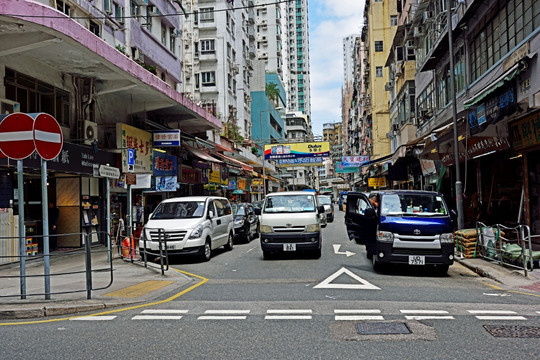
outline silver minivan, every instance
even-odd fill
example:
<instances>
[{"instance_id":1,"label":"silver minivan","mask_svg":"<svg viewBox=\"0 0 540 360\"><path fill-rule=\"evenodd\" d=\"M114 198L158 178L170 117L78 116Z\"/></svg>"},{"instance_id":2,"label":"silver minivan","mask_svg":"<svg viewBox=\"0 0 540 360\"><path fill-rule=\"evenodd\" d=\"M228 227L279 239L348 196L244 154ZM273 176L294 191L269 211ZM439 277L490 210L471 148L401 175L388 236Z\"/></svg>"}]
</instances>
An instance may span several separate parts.
<instances>
[{"instance_id":1,"label":"silver minivan","mask_svg":"<svg viewBox=\"0 0 540 360\"><path fill-rule=\"evenodd\" d=\"M264 258L269 258L275 252L285 252L306 251L311 252L315 258L321 257L322 243L321 215L326 216L324 207L319 204L315 193L303 191L271 193L266 196L262 209L256 209L256 213L260 215L260 240Z\"/></svg>"},{"instance_id":2,"label":"silver minivan","mask_svg":"<svg viewBox=\"0 0 540 360\"><path fill-rule=\"evenodd\" d=\"M147 258L159 255L159 242L161 237L162 246L166 246L169 255L193 254L198 256L204 261L208 261L211 256L211 251L221 246L228 250L232 250L233 246L234 231L232 210L229 201L225 197L203 196L193 196L191 197L180 197L168 199L161 202L152 213L143 230L139 244L141 256L146 251Z\"/></svg>"}]
</instances>

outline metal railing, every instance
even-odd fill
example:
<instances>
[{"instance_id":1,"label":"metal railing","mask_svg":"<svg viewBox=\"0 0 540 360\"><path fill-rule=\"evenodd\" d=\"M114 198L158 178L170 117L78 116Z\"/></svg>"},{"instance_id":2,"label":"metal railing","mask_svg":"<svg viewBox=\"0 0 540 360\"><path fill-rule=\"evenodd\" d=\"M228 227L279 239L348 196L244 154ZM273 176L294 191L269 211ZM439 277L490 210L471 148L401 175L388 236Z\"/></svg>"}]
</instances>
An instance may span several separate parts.
<instances>
[{"instance_id":1,"label":"metal railing","mask_svg":"<svg viewBox=\"0 0 540 360\"><path fill-rule=\"evenodd\" d=\"M538 235L532 236L531 235L529 226L523 225L519 225L515 227L508 227L501 224L496 224L492 226L488 226L481 222L477 222L476 226L477 238L477 255L483 258L496 261L502 265L523 270L526 277L528 271L533 271L535 259L532 244L532 238Z\"/></svg>"},{"instance_id":2,"label":"metal railing","mask_svg":"<svg viewBox=\"0 0 540 360\"><path fill-rule=\"evenodd\" d=\"M92 239L103 236L110 245L110 235L104 232L76 233L49 235L48 239L54 236L58 239L64 237L64 242L75 241L78 245L82 238L83 249L77 246L74 250L41 254L38 250L38 243L42 244L45 239L44 235L34 235L22 237L0 237L0 243L8 243L13 244L11 254L0 254L0 259L8 261L0 267L0 298L17 297L24 299L31 296L44 296L48 301L51 295L56 295L86 292L88 300L92 298L92 291L107 289L113 284L113 267L111 259L111 249L102 245L92 245ZM109 272L108 279L104 280L108 284L98 287L94 287L94 274ZM79 255L84 251L84 264L65 261L69 256ZM82 282L80 274L84 274L85 289L73 288ZM21 252L18 244L26 244L26 248ZM16 280L20 289L18 294L13 290L17 288ZM43 287L37 283L37 279L42 279ZM19 269L14 268L15 264L19 264ZM51 284L51 278L55 280ZM54 272L50 271L59 269ZM39 266L43 263L43 267Z\"/></svg>"},{"instance_id":3,"label":"metal railing","mask_svg":"<svg viewBox=\"0 0 540 360\"><path fill-rule=\"evenodd\" d=\"M157 239L158 243L158 250L153 252L147 244L152 240L147 240L146 236L126 238L124 240L121 247L122 251L122 257L132 262L139 261L143 262L145 267L155 262L152 260L158 260L162 275L164 275L164 272L169 270L169 260L167 246L167 240L165 232L163 228L158 228L154 229L147 229L153 231L157 231L158 235ZM141 257L140 260L137 260L136 251L136 244L139 244L139 253ZM126 239L130 242L126 245Z\"/></svg>"}]
</instances>

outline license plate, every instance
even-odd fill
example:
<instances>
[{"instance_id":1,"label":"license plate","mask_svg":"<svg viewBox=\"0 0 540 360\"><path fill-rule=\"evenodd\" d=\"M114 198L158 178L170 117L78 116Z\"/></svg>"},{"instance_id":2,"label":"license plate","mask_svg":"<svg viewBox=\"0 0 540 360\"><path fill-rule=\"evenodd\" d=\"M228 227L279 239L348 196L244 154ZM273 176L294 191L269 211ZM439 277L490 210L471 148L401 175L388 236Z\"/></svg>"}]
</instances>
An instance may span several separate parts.
<instances>
[{"instance_id":1,"label":"license plate","mask_svg":"<svg viewBox=\"0 0 540 360\"><path fill-rule=\"evenodd\" d=\"M296 251L296 244L292 243L293 244L283 244L283 251Z\"/></svg>"},{"instance_id":2,"label":"license plate","mask_svg":"<svg viewBox=\"0 0 540 360\"><path fill-rule=\"evenodd\" d=\"M176 248L175 245L167 245L167 250L174 250Z\"/></svg>"},{"instance_id":3,"label":"license plate","mask_svg":"<svg viewBox=\"0 0 540 360\"><path fill-rule=\"evenodd\" d=\"M409 265L425 265L425 256L421 256L418 255L414 256L409 256Z\"/></svg>"}]
</instances>

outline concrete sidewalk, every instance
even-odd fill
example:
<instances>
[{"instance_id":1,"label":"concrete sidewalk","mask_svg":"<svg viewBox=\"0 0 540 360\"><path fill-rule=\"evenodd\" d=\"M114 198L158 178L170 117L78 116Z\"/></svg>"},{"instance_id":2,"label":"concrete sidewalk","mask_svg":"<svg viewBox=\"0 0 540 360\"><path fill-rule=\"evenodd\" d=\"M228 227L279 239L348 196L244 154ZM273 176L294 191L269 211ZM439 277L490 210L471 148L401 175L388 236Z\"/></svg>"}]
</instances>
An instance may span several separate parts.
<instances>
[{"instance_id":1,"label":"concrete sidewalk","mask_svg":"<svg viewBox=\"0 0 540 360\"><path fill-rule=\"evenodd\" d=\"M141 261L123 260L117 253L112 256L112 285L110 266L105 249L100 247L97 251L92 248L92 288L97 289L91 292L91 299L87 300L87 291L85 267L85 255L83 250L67 252L55 252L51 255L50 266L50 300L45 297L45 281L43 276L34 277L30 275L43 275L44 271L43 257L29 259L26 264L26 278L26 300L20 297L20 267L19 263L0 266L0 319L34 318L108 309L158 301L174 295L186 288L203 280L188 275L171 268L162 275L159 264L149 263L146 268ZM54 275L60 273L73 273L66 275Z\"/></svg>"},{"instance_id":2,"label":"concrete sidewalk","mask_svg":"<svg viewBox=\"0 0 540 360\"><path fill-rule=\"evenodd\" d=\"M87 311L105 311L124 306L132 306L164 300L176 295L186 289L199 283L204 280L170 268L163 276L159 265L152 263L145 268L143 263L122 260L117 253L113 258L113 283L108 287L110 280L110 272L105 270L111 266L107 259L107 253L102 249L98 251L92 250L92 270L102 270L93 274L93 288L103 288L91 292L91 299L87 300L85 265L85 256L82 250L67 252L56 252L52 254L50 264L50 300L45 299L44 290L44 277L28 277L26 287L27 298L21 301L20 296L6 297L8 295L20 295L19 263L0 266L0 320L10 319L39 318L61 315L74 314ZM490 279L502 290L518 290L540 296L540 269L535 269L525 277L522 272L504 267L496 263L477 258L475 259L457 259L457 262L482 276ZM27 260L26 275L43 274L43 257ZM82 273L58 276L52 274L80 271Z\"/></svg>"}]
</instances>

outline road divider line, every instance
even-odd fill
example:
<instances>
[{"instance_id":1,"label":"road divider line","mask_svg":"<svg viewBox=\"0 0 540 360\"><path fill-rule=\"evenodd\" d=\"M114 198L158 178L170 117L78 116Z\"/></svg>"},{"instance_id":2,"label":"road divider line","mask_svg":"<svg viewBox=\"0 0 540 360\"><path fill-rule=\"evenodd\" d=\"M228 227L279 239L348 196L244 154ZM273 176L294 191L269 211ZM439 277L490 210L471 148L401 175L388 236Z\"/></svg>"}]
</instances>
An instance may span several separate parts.
<instances>
[{"instance_id":1,"label":"road divider line","mask_svg":"<svg viewBox=\"0 0 540 360\"><path fill-rule=\"evenodd\" d=\"M380 315L336 315L335 318L336 321L353 321L372 320L384 320L384 317Z\"/></svg>"},{"instance_id":2,"label":"road divider line","mask_svg":"<svg viewBox=\"0 0 540 360\"><path fill-rule=\"evenodd\" d=\"M265 320L311 320L313 316L309 315L267 315L266 317L265 315Z\"/></svg>"},{"instance_id":3,"label":"road divider line","mask_svg":"<svg viewBox=\"0 0 540 360\"><path fill-rule=\"evenodd\" d=\"M334 312L336 314L380 314L382 310L374 309L335 309Z\"/></svg>"},{"instance_id":4,"label":"road divider line","mask_svg":"<svg viewBox=\"0 0 540 360\"><path fill-rule=\"evenodd\" d=\"M527 320L525 317L521 316L477 316L475 317L479 320Z\"/></svg>"},{"instance_id":5,"label":"road divider line","mask_svg":"<svg viewBox=\"0 0 540 360\"><path fill-rule=\"evenodd\" d=\"M223 314L229 315L236 314L249 314L250 312L250 310L207 310L206 309L205 314L214 314L212 315Z\"/></svg>"},{"instance_id":6,"label":"road divider line","mask_svg":"<svg viewBox=\"0 0 540 360\"><path fill-rule=\"evenodd\" d=\"M144 310L140 313L145 314L185 314L189 312L189 310L184 310L164 309L146 309L148 310Z\"/></svg>"},{"instance_id":7,"label":"road divider line","mask_svg":"<svg viewBox=\"0 0 540 360\"><path fill-rule=\"evenodd\" d=\"M69 319L69 320L74 321L109 321L114 319L118 316L80 316L82 317L78 317Z\"/></svg>"},{"instance_id":8,"label":"road divider line","mask_svg":"<svg viewBox=\"0 0 540 360\"><path fill-rule=\"evenodd\" d=\"M438 319L447 320L451 320L455 318L452 316L439 316L419 315L408 315L404 317L408 320L434 320Z\"/></svg>"},{"instance_id":9,"label":"road divider line","mask_svg":"<svg viewBox=\"0 0 540 360\"><path fill-rule=\"evenodd\" d=\"M469 313L474 314L500 314L498 315L505 314L516 314L516 312L515 311L501 310L467 310Z\"/></svg>"},{"instance_id":10,"label":"road divider line","mask_svg":"<svg viewBox=\"0 0 540 360\"><path fill-rule=\"evenodd\" d=\"M267 314L311 314L313 310L309 309L269 309L268 311L267 309Z\"/></svg>"},{"instance_id":11,"label":"road divider line","mask_svg":"<svg viewBox=\"0 0 540 360\"><path fill-rule=\"evenodd\" d=\"M247 316L215 316L211 315L207 316L203 315L198 317L197 320L243 320L247 319Z\"/></svg>"},{"instance_id":12,"label":"road divider line","mask_svg":"<svg viewBox=\"0 0 540 360\"><path fill-rule=\"evenodd\" d=\"M448 311L444 310L401 310L399 311L403 314L448 314Z\"/></svg>"}]
</instances>

